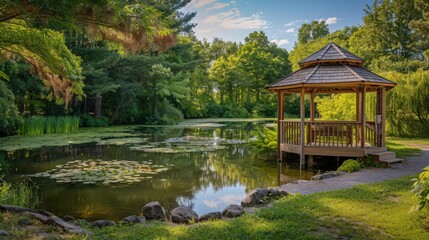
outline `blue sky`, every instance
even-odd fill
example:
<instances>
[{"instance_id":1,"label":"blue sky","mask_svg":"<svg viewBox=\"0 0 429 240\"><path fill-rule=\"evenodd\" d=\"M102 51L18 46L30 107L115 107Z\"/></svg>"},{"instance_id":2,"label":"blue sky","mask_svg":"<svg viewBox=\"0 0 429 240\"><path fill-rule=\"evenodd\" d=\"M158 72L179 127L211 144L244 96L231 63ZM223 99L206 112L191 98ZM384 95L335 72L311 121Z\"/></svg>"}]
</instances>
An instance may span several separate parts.
<instances>
[{"instance_id":1,"label":"blue sky","mask_svg":"<svg viewBox=\"0 0 429 240\"><path fill-rule=\"evenodd\" d=\"M359 25L363 24L364 9L366 4L371 5L374 0L300 0L296 1L288 0L194 0L186 7L185 11L196 11L197 15L193 20L198 26L194 29L196 36L200 39L207 38L210 42L214 37L218 37L224 40L229 41L243 42L245 37L251 32L262 30L267 34L269 40L286 49L291 50L294 44L297 40L297 32L299 28L303 23L315 20L325 20L328 24L331 32L341 29L346 26Z\"/></svg>"}]
</instances>

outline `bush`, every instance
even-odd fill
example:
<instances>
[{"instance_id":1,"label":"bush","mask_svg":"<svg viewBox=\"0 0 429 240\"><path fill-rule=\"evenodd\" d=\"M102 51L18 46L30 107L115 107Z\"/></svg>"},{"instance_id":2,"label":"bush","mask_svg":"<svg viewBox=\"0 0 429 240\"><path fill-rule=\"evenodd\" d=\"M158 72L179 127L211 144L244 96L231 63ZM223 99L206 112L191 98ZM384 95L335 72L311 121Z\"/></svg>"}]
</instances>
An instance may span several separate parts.
<instances>
[{"instance_id":1,"label":"bush","mask_svg":"<svg viewBox=\"0 0 429 240\"><path fill-rule=\"evenodd\" d=\"M427 206L428 206L429 202L429 166L425 167L422 173L421 172L418 179L412 179L415 181L413 185L411 190L414 194L414 197L418 199L419 202L418 209L421 210Z\"/></svg>"},{"instance_id":2,"label":"bush","mask_svg":"<svg viewBox=\"0 0 429 240\"><path fill-rule=\"evenodd\" d=\"M250 145L254 147L258 152L263 153L275 152L277 149L277 124L276 127L273 129L268 128L264 126L264 127L258 129L257 131L256 140L251 142L250 141Z\"/></svg>"},{"instance_id":3,"label":"bush","mask_svg":"<svg viewBox=\"0 0 429 240\"><path fill-rule=\"evenodd\" d=\"M80 126L87 127L104 127L109 126L109 122L107 118L105 117L95 118L92 116L88 114L83 114L81 117Z\"/></svg>"},{"instance_id":4,"label":"bush","mask_svg":"<svg viewBox=\"0 0 429 240\"><path fill-rule=\"evenodd\" d=\"M341 166L337 169L337 171L350 172L358 171L362 167L361 162L360 164L357 160L351 159L347 159L349 160L344 161Z\"/></svg>"}]
</instances>

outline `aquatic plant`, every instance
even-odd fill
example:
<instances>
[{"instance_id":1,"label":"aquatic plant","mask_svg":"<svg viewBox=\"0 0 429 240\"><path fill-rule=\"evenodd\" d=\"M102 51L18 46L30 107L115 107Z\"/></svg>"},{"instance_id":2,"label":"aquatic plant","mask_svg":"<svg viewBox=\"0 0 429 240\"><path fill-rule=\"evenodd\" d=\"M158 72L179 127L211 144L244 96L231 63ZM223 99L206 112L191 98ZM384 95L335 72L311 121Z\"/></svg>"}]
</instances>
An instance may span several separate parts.
<instances>
[{"instance_id":1,"label":"aquatic plant","mask_svg":"<svg viewBox=\"0 0 429 240\"><path fill-rule=\"evenodd\" d=\"M35 208L40 201L38 195L36 194L37 190L37 187L31 183L27 181L20 182L11 184L3 180L0 184L0 204L4 204L20 206L24 207Z\"/></svg>"},{"instance_id":2,"label":"aquatic plant","mask_svg":"<svg viewBox=\"0 0 429 240\"><path fill-rule=\"evenodd\" d=\"M204 152L208 152L226 149L226 145L243 144L248 142L250 140L230 139L211 137L187 136L183 136L185 137L170 138L162 142L156 143L151 143L147 145L139 145L130 147L130 150L137 150L145 152L166 153L183 153Z\"/></svg>"},{"instance_id":3,"label":"aquatic plant","mask_svg":"<svg viewBox=\"0 0 429 240\"><path fill-rule=\"evenodd\" d=\"M165 165L152 165L152 161L136 162L137 161L118 160L104 161L100 159L93 160L89 159L84 161L80 160L70 161L63 165L57 165L56 168L47 171L29 175L31 177L46 177L54 180L59 183L71 183L94 184L110 185L115 184L129 184L139 182L145 179L151 179L153 175L169 170Z\"/></svg>"},{"instance_id":4,"label":"aquatic plant","mask_svg":"<svg viewBox=\"0 0 429 240\"><path fill-rule=\"evenodd\" d=\"M78 131L79 127L79 117L71 116L50 116L46 117L36 116L32 116L27 118L26 118L20 126L18 131L19 135L35 136L39 136L44 134L61 133L74 133Z\"/></svg>"}]
</instances>

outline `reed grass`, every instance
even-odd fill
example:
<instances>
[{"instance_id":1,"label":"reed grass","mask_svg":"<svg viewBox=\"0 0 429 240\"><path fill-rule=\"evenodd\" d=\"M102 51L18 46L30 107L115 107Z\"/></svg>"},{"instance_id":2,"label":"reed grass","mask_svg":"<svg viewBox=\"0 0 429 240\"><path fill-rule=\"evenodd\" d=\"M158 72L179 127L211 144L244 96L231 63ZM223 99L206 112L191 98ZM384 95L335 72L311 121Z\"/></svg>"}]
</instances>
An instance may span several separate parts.
<instances>
[{"instance_id":1,"label":"reed grass","mask_svg":"<svg viewBox=\"0 0 429 240\"><path fill-rule=\"evenodd\" d=\"M74 133L78 131L79 127L79 117L73 116L49 116L45 117L37 116L32 116L25 119L21 125L19 129L19 135L35 136L39 136L44 134L61 133Z\"/></svg>"},{"instance_id":2,"label":"reed grass","mask_svg":"<svg viewBox=\"0 0 429 240\"><path fill-rule=\"evenodd\" d=\"M36 208L40 200L37 194L37 187L30 182L27 181L11 184L4 181L0 183L0 204L5 204L32 208Z\"/></svg>"}]
</instances>

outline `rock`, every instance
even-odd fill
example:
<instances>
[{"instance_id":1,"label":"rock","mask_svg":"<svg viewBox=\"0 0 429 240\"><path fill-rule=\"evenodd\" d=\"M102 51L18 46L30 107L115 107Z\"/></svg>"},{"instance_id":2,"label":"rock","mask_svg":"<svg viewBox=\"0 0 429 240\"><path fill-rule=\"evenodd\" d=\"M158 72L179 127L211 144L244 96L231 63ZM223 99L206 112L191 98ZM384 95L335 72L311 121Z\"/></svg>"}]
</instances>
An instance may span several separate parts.
<instances>
[{"instance_id":1,"label":"rock","mask_svg":"<svg viewBox=\"0 0 429 240\"><path fill-rule=\"evenodd\" d=\"M9 232L8 232L4 230L0 230L0 236L9 236L10 235Z\"/></svg>"},{"instance_id":2,"label":"rock","mask_svg":"<svg viewBox=\"0 0 429 240\"><path fill-rule=\"evenodd\" d=\"M126 217L121 221L128 223L144 223L145 221L145 217L139 217L135 215L131 215L131 216Z\"/></svg>"},{"instance_id":3,"label":"rock","mask_svg":"<svg viewBox=\"0 0 429 240\"><path fill-rule=\"evenodd\" d=\"M171 221L175 223L189 223L192 221L198 221L198 216L196 212L191 209L192 208L181 206L183 207L178 207L172 210L171 213Z\"/></svg>"},{"instance_id":4,"label":"rock","mask_svg":"<svg viewBox=\"0 0 429 240\"><path fill-rule=\"evenodd\" d=\"M35 211L45 216L49 217L54 216L54 214L42 209L38 209Z\"/></svg>"},{"instance_id":5,"label":"rock","mask_svg":"<svg viewBox=\"0 0 429 240\"><path fill-rule=\"evenodd\" d=\"M116 223L110 220L97 220L93 222L92 221L92 226L101 227L112 226L116 225Z\"/></svg>"},{"instance_id":6,"label":"rock","mask_svg":"<svg viewBox=\"0 0 429 240\"><path fill-rule=\"evenodd\" d=\"M199 219L200 222L203 221L219 219L223 218L222 217L222 213L220 212L212 212L210 213L209 213L202 215Z\"/></svg>"},{"instance_id":7,"label":"rock","mask_svg":"<svg viewBox=\"0 0 429 240\"><path fill-rule=\"evenodd\" d=\"M278 189L280 196L286 196L290 194L286 191L282 189Z\"/></svg>"},{"instance_id":8,"label":"rock","mask_svg":"<svg viewBox=\"0 0 429 240\"><path fill-rule=\"evenodd\" d=\"M166 218L165 209L158 203L160 202L150 202L146 204L142 209L144 217L148 220L166 220Z\"/></svg>"},{"instance_id":9,"label":"rock","mask_svg":"<svg viewBox=\"0 0 429 240\"><path fill-rule=\"evenodd\" d=\"M62 219L65 221L70 222L76 221L75 220L75 218L69 215L65 215L65 217L64 215Z\"/></svg>"},{"instance_id":10,"label":"rock","mask_svg":"<svg viewBox=\"0 0 429 240\"><path fill-rule=\"evenodd\" d=\"M328 172L321 174L316 175L311 178L311 180L315 181L316 180L321 180L330 178L338 176L345 174L344 172L338 171L330 171L332 172Z\"/></svg>"},{"instance_id":11,"label":"rock","mask_svg":"<svg viewBox=\"0 0 429 240\"><path fill-rule=\"evenodd\" d=\"M232 204L228 206L222 211L222 215L225 217L229 218L233 218L241 216L244 212L244 210L242 206L236 204Z\"/></svg>"},{"instance_id":12,"label":"rock","mask_svg":"<svg viewBox=\"0 0 429 240\"><path fill-rule=\"evenodd\" d=\"M28 219L20 219L18 222L19 225L22 226L27 226L32 225L32 222Z\"/></svg>"},{"instance_id":13,"label":"rock","mask_svg":"<svg viewBox=\"0 0 429 240\"><path fill-rule=\"evenodd\" d=\"M252 206L264 203L266 200L268 196L269 191L266 189L256 188L247 195L241 202L241 206L245 207Z\"/></svg>"},{"instance_id":14,"label":"rock","mask_svg":"<svg viewBox=\"0 0 429 240\"><path fill-rule=\"evenodd\" d=\"M277 198L277 197L281 196L280 191L276 188L271 187L269 188L268 189L268 196L273 198Z\"/></svg>"}]
</instances>

